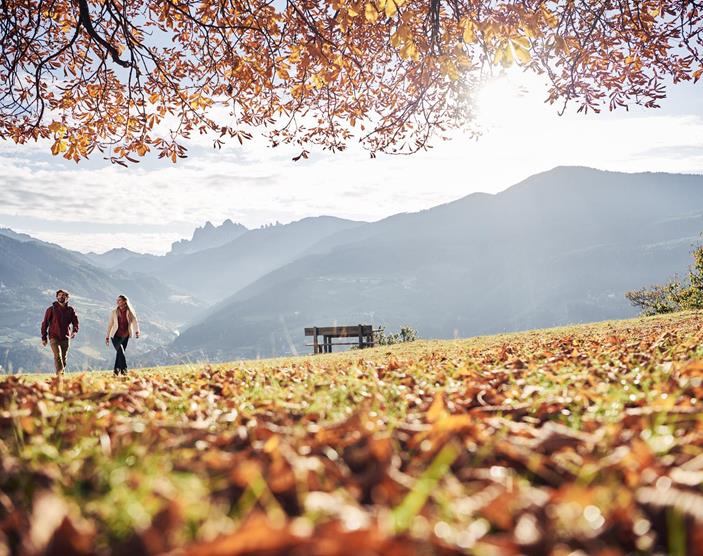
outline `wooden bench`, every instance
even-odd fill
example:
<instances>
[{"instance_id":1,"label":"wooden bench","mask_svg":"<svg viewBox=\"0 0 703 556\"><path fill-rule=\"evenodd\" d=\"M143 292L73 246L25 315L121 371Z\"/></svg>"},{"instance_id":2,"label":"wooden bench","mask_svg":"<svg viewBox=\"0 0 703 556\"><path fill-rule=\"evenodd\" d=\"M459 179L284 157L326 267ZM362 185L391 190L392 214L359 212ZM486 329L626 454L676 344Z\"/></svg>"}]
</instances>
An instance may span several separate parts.
<instances>
[{"instance_id":1,"label":"wooden bench","mask_svg":"<svg viewBox=\"0 0 703 556\"><path fill-rule=\"evenodd\" d=\"M332 353L332 345L353 345L357 346L361 349L368 347L374 347L374 338L372 325L359 325L353 326L310 327L305 327L305 337L313 336L313 344L305 344L313 347L313 354L324 353ZM358 338L358 340L353 342L340 342L332 343L332 340L338 338ZM317 338L322 335L322 344Z\"/></svg>"}]
</instances>

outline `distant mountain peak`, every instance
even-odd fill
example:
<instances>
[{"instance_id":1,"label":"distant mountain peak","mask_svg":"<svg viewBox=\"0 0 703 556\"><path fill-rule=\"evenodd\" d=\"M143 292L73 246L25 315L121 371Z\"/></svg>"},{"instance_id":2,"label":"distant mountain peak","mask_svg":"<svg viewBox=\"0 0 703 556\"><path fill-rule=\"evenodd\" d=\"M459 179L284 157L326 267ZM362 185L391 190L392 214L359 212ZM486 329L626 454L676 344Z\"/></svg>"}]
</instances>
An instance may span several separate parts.
<instances>
[{"instance_id":1,"label":"distant mountain peak","mask_svg":"<svg viewBox=\"0 0 703 556\"><path fill-rule=\"evenodd\" d=\"M116 248L113 248L103 252L104 253L88 252L87 255L111 255L124 254L137 255L138 253L132 251L124 247L120 247Z\"/></svg>"},{"instance_id":2,"label":"distant mountain peak","mask_svg":"<svg viewBox=\"0 0 703 556\"><path fill-rule=\"evenodd\" d=\"M148 256L123 247L113 248L102 253L90 252L83 254L92 264L102 268L113 268L120 265L129 259L134 258L144 257Z\"/></svg>"},{"instance_id":3,"label":"distant mountain peak","mask_svg":"<svg viewBox=\"0 0 703 556\"><path fill-rule=\"evenodd\" d=\"M27 234L16 232L10 228L0 228L0 235L2 235L16 240L21 242L32 241L36 239Z\"/></svg>"},{"instance_id":4,"label":"distant mountain peak","mask_svg":"<svg viewBox=\"0 0 703 556\"><path fill-rule=\"evenodd\" d=\"M180 255L194 253L201 250L213 248L221 246L235 239L248 231L246 227L241 224L233 222L229 217L219 226L215 226L210 220L206 221L204 225L195 229L190 240L184 239L177 241L172 244L170 254L176 254Z\"/></svg>"}]
</instances>

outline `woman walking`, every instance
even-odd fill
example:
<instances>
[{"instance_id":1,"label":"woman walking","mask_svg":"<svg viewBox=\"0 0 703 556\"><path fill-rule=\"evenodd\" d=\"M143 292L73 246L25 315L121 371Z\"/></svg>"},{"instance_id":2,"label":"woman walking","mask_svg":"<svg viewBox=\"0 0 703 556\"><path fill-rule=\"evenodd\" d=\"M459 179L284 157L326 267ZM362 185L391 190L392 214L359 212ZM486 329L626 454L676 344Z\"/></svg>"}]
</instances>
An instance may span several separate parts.
<instances>
[{"instance_id":1,"label":"woman walking","mask_svg":"<svg viewBox=\"0 0 703 556\"><path fill-rule=\"evenodd\" d=\"M111 340L117 354L116 355L114 370L114 376L127 375L127 366L125 352L129 339L132 335L133 330L136 338L139 338L140 334L139 326L136 314L127 297L123 295L118 295L116 302L116 308L112 310L109 321L105 341L108 346Z\"/></svg>"}]
</instances>

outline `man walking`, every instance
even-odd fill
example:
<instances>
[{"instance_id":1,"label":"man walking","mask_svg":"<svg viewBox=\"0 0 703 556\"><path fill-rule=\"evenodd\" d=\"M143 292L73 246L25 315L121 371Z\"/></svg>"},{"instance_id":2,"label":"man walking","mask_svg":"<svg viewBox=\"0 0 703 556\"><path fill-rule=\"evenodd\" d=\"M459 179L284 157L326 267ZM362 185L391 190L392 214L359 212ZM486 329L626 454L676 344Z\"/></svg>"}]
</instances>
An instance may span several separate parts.
<instances>
[{"instance_id":1,"label":"man walking","mask_svg":"<svg viewBox=\"0 0 703 556\"><path fill-rule=\"evenodd\" d=\"M47 336L54 356L55 368L57 376L63 375L66 367L66 360L71 338L75 338L79 328L79 323L74 309L68 305L69 293L59 289L56 293L56 300L46 311L41 327L42 345L47 346Z\"/></svg>"}]
</instances>

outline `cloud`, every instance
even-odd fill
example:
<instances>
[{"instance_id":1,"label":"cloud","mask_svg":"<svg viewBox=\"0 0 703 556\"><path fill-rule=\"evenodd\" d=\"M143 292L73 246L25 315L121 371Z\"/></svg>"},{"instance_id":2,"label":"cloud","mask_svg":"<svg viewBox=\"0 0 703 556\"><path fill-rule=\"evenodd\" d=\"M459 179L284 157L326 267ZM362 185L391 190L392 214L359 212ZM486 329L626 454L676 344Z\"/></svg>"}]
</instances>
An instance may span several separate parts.
<instances>
[{"instance_id":1,"label":"cloud","mask_svg":"<svg viewBox=\"0 0 703 556\"><path fill-rule=\"evenodd\" d=\"M22 229L22 233L26 233L38 239L58 244L65 248L82 252L91 252L102 253L111 249L117 245L139 253L162 254L164 245L169 245L180 238L179 233L144 233L140 232L130 233L103 233L81 232L77 233L35 230L31 229Z\"/></svg>"},{"instance_id":2,"label":"cloud","mask_svg":"<svg viewBox=\"0 0 703 556\"><path fill-rule=\"evenodd\" d=\"M141 251L166 252L173 240L190 236L192 229L208 220L218 223L229 217L251 228L277 220L285 223L308 216L327 214L358 220L373 221L395 213L417 211L479 191L496 193L531 175L561 165L579 165L619 171L703 172L703 158L700 147L703 134L703 114L695 93L678 93L676 109L581 115L572 111L559 118L555 107L544 104L543 84L515 75L494 82L477 103L485 134L477 141L455 132L452 142L437 142L434 149L408 157L380 155L374 159L356 144L340 154L312 151L310 160L294 163L291 159L298 151L289 145L269 149L263 140L225 145L221 150L210 149L203 143L192 144L189 157L175 165L154 158L127 169L105 163L99 158L79 165L0 141L0 224L38 232L45 239L73 246L100 245L100 249L124 245ZM682 112L681 94L685 97L689 112Z\"/></svg>"},{"instance_id":3,"label":"cloud","mask_svg":"<svg viewBox=\"0 0 703 556\"><path fill-rule=\"evenodd\" d=\"M647 149L634 154L640 158L652 159L650 158L658 159L662 158L667 159L689 160L694 159L703 160L703 143L696 144L669 146L663 146Z\"/></svg>"}]
</instances>

